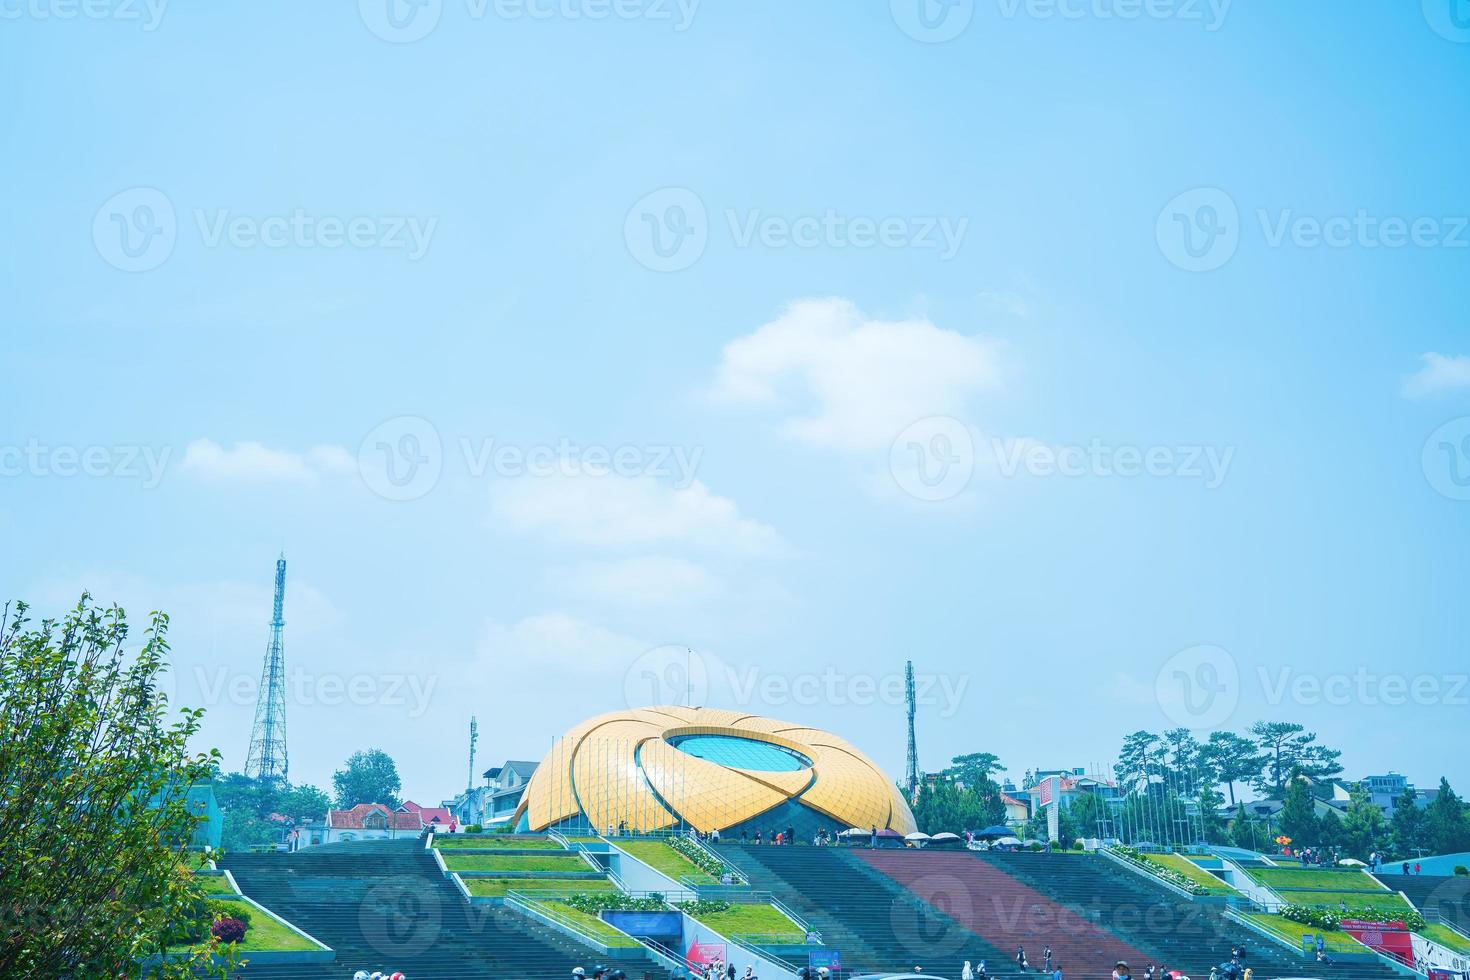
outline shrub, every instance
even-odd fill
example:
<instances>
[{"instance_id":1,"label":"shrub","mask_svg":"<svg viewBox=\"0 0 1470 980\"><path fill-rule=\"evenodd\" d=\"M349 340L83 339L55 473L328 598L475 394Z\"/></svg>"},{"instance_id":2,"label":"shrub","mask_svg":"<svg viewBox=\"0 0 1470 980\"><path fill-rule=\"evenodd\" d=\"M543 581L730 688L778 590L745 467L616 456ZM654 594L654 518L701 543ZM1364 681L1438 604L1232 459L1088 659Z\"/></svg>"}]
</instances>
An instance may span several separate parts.
<instances>
[{"instance_id":1,"label":"shrub","mask_svg":"<svg viewBox=\"0 0 1470 980\"><path fill-rule=\"evenodd\" d=\"M1109 852L1122 858L1155 876L1195 895L1207 894L1207 889L1180 872L1149 860L1146 855L1134 848L1124 845L1118 845L1108 848Z\"/></svg>"},{"instance_id":2,"label":"shrub","mask_svg":"<svg viewBox=\"0 0 1470 980\"><path fill-rule=\"evenodd\" d=\"M222 943L237 943L244 940L248 927L245 922L235 917L225 917L215 921L210 929L210 933Z\"/></svg>"},{"instance_id":3,"label":"shrub","mask_svg":"<svg viewBox=\"0 0 1470 980\"><path fill-rule=\"evenodd\" d=\"M675 907L695 918L721 913L727 911L732 907L730 902L714 900L706 900L702 901L688 901L675 903Z\"/></svg>"},{"instance_id":4,"label":"shrub","mask_svg":"<svg viewBox=\"0 0 1470 980\"><path fill-rule=\"evenodd\" d=\"M631 897L618 892L576 893L565 899L565 904L581 912L596 916L603 911L661 911L667 909L662 895L652 893L646 897Z\"/></svg>"},{"instance_id":5,"label":"shrub","mask_svg":"<svg viewBox=\"0 0 1470 980\"><path fill-rule=\"evenodd\" d=\"M1424 929L1426 922L1424 918L1417 910L1387 909L1361 907L1351 908L1346 911L1296 905L1283 905L1279 913L1287 919L1330 931L1339 930L1342 919L1376 922L1403 921L1411 931Z\"/></svg>"},{"instance_id":6,"label":"shrub","mask_svg":"<svg viewBox=\"0 0 1470 980\"><path fill-rule=\"evenodd\" d=\"M713 858L710 854L686 837L679 836L668 839L669 845L705 873L717 879L721 878L727 869L723 863Z\"/></svg>"},{"instance_id":7,"label":"shrub","mask_svg":"<svg viewBox=\"0 0 1470 980\"><path fill-rule=\"evenodd\" d=\"M483 833L483 826L480 824L470 824L463 827L463 832L469 834L479 834Z\"/></svg>"},{"instance_id":8,"label":"shrub","mask_svg":"<svg viewBox=\"0 0 1470 980\"><path fill-rule=\"evenodd\" d=\"M1470 876L1470 868L1468 868L1464 865L1456 865L1453 869L1453 874L1457 876Z\"/></svg>"}]
</instances>

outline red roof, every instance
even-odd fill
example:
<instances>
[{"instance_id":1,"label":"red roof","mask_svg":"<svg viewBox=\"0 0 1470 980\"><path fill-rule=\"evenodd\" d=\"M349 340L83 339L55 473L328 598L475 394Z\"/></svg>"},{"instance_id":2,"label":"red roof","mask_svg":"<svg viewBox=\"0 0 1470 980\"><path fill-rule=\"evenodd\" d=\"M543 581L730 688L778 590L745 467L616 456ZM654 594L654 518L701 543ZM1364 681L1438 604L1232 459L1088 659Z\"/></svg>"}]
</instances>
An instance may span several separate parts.
<instances>
[{"instance_id":1,"label":"red roof","mask_svg":"<svg viewBox=\"0 0 1470 980\"><path fill-rule=\"evenodd\" d=\"M400 804L400 810L416 814L420 817L423 826L430 826L434 825L449 826L453 821L453 816L447 807L422 807L409 799Z\"/></svg>"},{"instance_id":2,"label":"red roof","mask_svg":"<svg viewBox=\"0 0 1470 980\"><path fill-rule=\"evenodd\" d=\"M1028 804L1010 795L1002 793L1001 797L1003 804L1008 805L1026 807Z\"/></svg>"},{"instance_id":3,"label":"red roof","mask_svg":"<svg viewBox=\"0 0 1470 980\"><path fill-rule=\"evenodd\" d=\"M365 820L372 813L381 813L386 819L383 826L387 829L418 831L422 829L423 823L418 813L413 812L393 811L383 804L359 804L348 810L328 810L326 827L337 829L366 829Z\"/></svg>"}]
</instances>

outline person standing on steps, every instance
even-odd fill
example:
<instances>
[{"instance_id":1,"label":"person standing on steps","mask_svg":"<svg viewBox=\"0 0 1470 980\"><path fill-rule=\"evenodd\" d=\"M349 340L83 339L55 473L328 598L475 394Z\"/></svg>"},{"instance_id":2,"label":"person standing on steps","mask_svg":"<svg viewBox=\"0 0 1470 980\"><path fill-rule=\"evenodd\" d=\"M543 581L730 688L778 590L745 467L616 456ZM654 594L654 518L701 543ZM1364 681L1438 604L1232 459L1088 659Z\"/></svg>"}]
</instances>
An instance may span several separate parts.
<instances>
[{"instance_id":1,"label":"person standing on steps","mask_svg":"<svg viewBox=\"0 0 1470 980\"><path fill-rule=\"evenodd\" d=\"M1030 968L1025 951L1023 946L1019 946L1015 958L1018 968L1023 972Z\"/></svg>"},{"instance_id":2,"label":"person standing on steps","mask_svg":"<svg viewBox=\"0 0 1470 980\"><path fill-rule=\"evenodd\" d=\"M1053 952L1049 945L1044 948L1044 960L1041 972L1048 973L1052 972L1052 966Z\"/></svg>"}]
</instances>

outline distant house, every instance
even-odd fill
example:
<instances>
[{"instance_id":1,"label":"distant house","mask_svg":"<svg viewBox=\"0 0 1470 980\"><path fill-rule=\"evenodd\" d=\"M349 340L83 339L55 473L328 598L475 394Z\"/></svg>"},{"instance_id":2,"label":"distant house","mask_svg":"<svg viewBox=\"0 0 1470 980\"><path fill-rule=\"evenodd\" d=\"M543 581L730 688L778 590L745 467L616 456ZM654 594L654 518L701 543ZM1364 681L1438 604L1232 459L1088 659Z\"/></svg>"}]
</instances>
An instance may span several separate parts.
<instances>
[{"instance_id":1,"label":"distant house","mask_svg":"<svg viewBox=\"0 0 1470 980\"><path fill-rule=\"evenodd\" d=\"M1022 793L1014 794L1014 798L1027 804L1028 816L1040 812L1043 807L1054 801L1058 802L1063 810L1067 809L1082 795L1098 796L1106 802L1119 798L1120 792L1114 780L1106 776L1088 773L1082 768L1059 770L1042 770L1027 773L1026 784L1028 788Z\"/></svg>"},{"instance_id":2,"label":"distant house","mask_svg":"<svg viewBox=\"0 0 1470 980\"><path fill-rule=\"evenodd\" d=\"M387 805L378 803L364 803L345 810L329 810L322 831L322 844L350 841L414 838L422 832L423 824L418 813L391 809Z\"/></svg>"},{"instance_id":3,"label":"distant house","mask_svg":"<svg viewBox=\"0 0 1470 980\"><path fill-rule=\"evenodd\" d=\"M444 807L450 811L461 826L472 824L487 825L504 824L512 819L529 780L536 770L539 763L519 760L509 760L502 765L487 770L482 774L486 784L471 789L444 803Z\"/></svg>"},{"instance_id":4,"label":"distant house","mask_svg":"<svg viewBox=\"0 0 1470 980\"><path fill-rule=\"evenodd\" d=\"M1008 793L1003 792L1000 797L1005 810L1004 822L1013 827L1023 826L1027 821L1030 814L1030 806L1028 802Z\"/></svg>"},{"instance_id":5,"label":"distant house","mask_svg":"<svg viewBox=\"0 0 1470 980\"><path fill-rule=\"evenodd\" d=\"M435 807L431 808L423 807L410 800L405 800L398 808L399 812L417 814L420 818L421 826L426 829L431 829L437 832L452 833L456 831L459 823L448 807Z\"/></svg>"}]
</instances>

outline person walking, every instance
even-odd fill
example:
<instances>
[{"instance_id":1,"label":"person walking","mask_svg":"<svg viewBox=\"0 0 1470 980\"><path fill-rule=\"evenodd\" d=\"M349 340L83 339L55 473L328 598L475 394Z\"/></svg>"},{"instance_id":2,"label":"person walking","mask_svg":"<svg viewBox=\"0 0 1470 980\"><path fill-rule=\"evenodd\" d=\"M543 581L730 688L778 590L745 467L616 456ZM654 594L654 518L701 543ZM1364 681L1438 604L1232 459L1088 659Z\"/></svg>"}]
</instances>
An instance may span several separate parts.
<instances>
[{"instance_id":1,"label":"person walking","mask_svg":"<svg viewBox=\"0 0 1470 980\"><path fill-rule=\"evenodd\" d=\"M1025 951L1023 946L1019 946L1015 958L1018 968L1024 971L1030 968Z\"/></svg>"},{"instance_id":2,"label":"person walking","mask_svg":"<svg viewBox=\"0 0 1470 980\"><path fill-rule=\"evenodd\" d=\"M1042 972L1048 973L1052 972L1052 966L1053 952L1049 945L1044 948L1044 959Z\"/></svg>"},{"instance_id":3,"label":"person walking","mask_svg":"<svg viewBox=\"0 0 1470 980\"><path fill-rule=\"evenodd\" d=\"M971 961L965 959L962 969L961 980L974 980L974 972L972 966Z\"/></svg>"}]
</instances>

